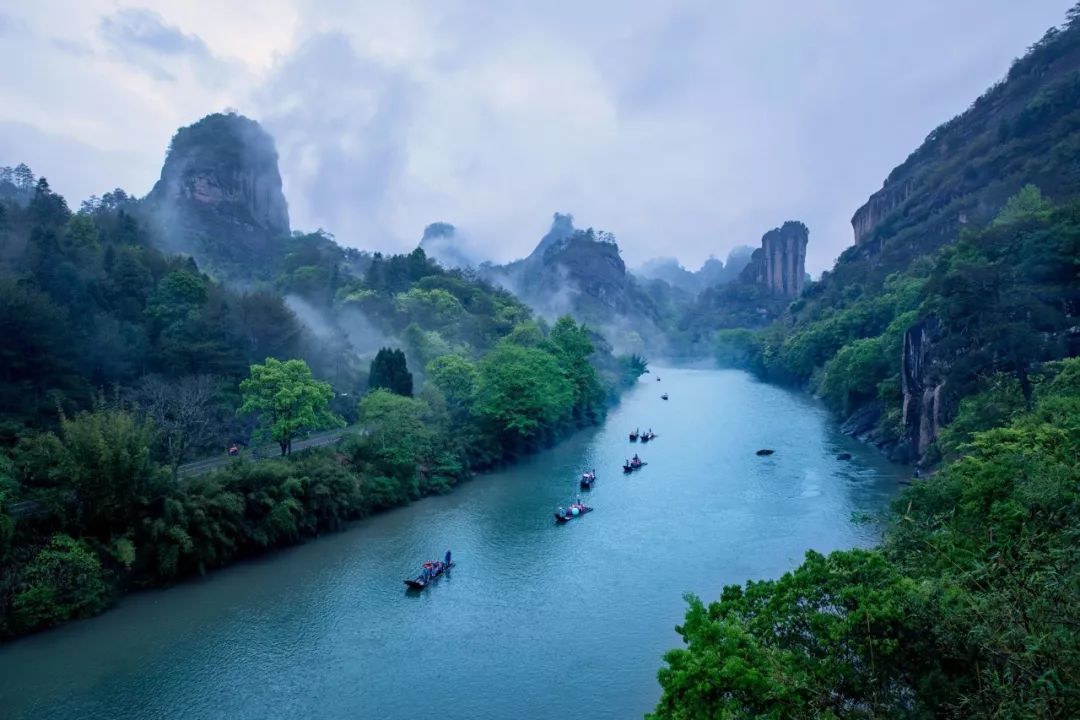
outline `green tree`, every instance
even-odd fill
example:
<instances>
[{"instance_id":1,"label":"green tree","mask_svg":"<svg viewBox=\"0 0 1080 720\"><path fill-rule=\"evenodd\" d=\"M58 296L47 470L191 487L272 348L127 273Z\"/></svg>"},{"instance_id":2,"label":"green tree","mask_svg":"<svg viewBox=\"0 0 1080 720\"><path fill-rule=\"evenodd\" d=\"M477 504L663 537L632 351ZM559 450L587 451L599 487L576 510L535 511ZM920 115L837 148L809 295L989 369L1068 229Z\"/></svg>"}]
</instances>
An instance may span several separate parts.
<instances>
[{"instance_id":1,"label":"green tree","mask_svg":"<svg viewBox=\"0 0 1080 720\"><path fill-rule=\"evenodd\" d=\"M926 708L901 680L906 672L934 662L933 636L912 609L918 605L917 589L877 551L856 550L823 556L810 551L801 567L774 580L725 587L720 601L707 606L691 595L685 623L677 629L688 647L667 653L668 666L659 672L663 695L651 719L704 718L866 718L927 716ZM908 713L895 712L906 705Z\"/></svg>"},{"instance_id":2,"label":"green tree","mask_svg":"<svg viewBox=\"0 0 1080 720\"><path fill-rule=\"evenodd\" d=\"M70 485L77 494L84 533L109 541L115 536L124 534L137 523L145 507L162 493L165 487L164 472L150 457L150 447L155 437L152 423L141 421L124 410L106 409L79 414L63 422L61 437L63 452L61 467Z\"/></svg>"},{"instance_id":3,"label":"green tree","mask_svg":"<svg viewBox=\"0 0 1080 720\"><path fill-rule=\"evenodd\" d=\"M1080 357L1046 364L1044 379L1035 385L1036 405L1026 413L1018 382L999 375L985 396L967 407L966 414L988 407L998 418L1011 418L1005 426L979 432L969 417L964 456L948 464L930 480L915 484L893 504L881 549L808 554L802 566L778 579L725 588L719 602L707 606L694 598L680 631L687 646L670 652L659 675L664 694L652 718L774 717L857 718L1066 718L1080 713L1080 642L1074 618L1080 617L1080 492Z\"/></svg>"},{"instance_id":4,"label":"green tree","mask_svg":"<svg viewBox=\"0 0 1080 720\"><path fill-rule=\"evenodd\" d=\"M360 420L369 434L369 448L373 449L381 470L385 473L403 479L412 478L416 473L418 464L429 454L434 437L430 429L424 421L426 406L421 400L395 394L384 388L379 388L366 395L360 403Z\"/></svg>"},{"instance_id":5,"label":"green tree","mask_svg":"<svg viewBox=\"0 0 1080 720\"><path fill-rule=\"evenodd\" d=\"M290 454L293 440L302 430L341 426L343 421L327 409L334 391L328 383L315 380L307 363L298 359L283 361L268 357L264 363L251 365L249 377L241 382L242 403L238 413L257 413L260 424L260 436L271 438L279 444L282 455Z\"/></svg>"},{"instance_id":6,"label":"green tree","mask_svg":"<svg viewBox=\"0 0 1080 720\"><path fill-rule=\"evenodd\" d=\"M110 599L110 589L104 578L100 560L84 542L63 534L56 534L47 545L37 553L23 571L19 589L12 601L12 623L18 631L26 631L49 627L68 619L86 617L99 613L106 607Z\"/></svg>"},{"instance_id":7,"label":"green tree","mask_svg":"<svg viewBox=\"0 0 1080 720\"><path fill-rule=\"evenodd\" d=\"M587 329L584 325L579 325L568 315L559 318L548 335L548 339L565 374L572 384L574 391L573 412L577 421L594 423L603 415L605 394L598 377L597 371L589 361L595 350Z\"/></svg>"},{"instance_id":8,"label":"green tree","mask_svg":"<svg viewBox=\"0 0 1080 720\"><path fill-rule=\"evenodd\" d=\"M369 379L369 388L373 390L380 388L385 388L396 394L411 397L413 392L413 379L411 374L408 370L405 354L399 349L381 348L371 364Z\"/></svg>"},{"instance_id":9,"label":"green tree","mask_svg":"<svg viewBox=\"0 0 1080 720\"><path fill-rule=\"evenodd\" d=\"M574 388L553 356L543 350L502 343L489 353L481 365L475 409L479 416L493 423L512 437L527 439L571 416L574 398Z\"/></svg>"},{"instance_id":10,"label":"green tree","mask_svg":"<svg viewBox=\"0 0 1080 720\"><path fill-rule=\"evenodd\" d=\"M1028 220L1044 220L1048 218L1053 208L1052 204L1044 198L1037 186L1028 183L1017 193L1010 197L993 221L993 225L1003 225Z\"/></svg>"},{"instance_id":11,"label":"green tree","mask_svg":"<svg viewBox=\"0 0 1080 720\"><path fill-rule=\"evenodd\" d=\"M479 374L475 363L460 355L452 354L435 358L428 363L426 370L429 381L442 392L452 412L459 414L466 412L470 409L475 397Z\"/></svg>"},{"instance_id":12,"label":"green tree","mask_svg":"<svg viewBox=\"0 0 1080 720\"><path fill-rule=\"evenodd\" d=\"M831 359L826 363L820 389L827 402L835 409L844 413L849 413L859 404L875 397L878 385L888 372L888 362L882 351L879 338L865 338L848 343Z\"/></svg>"}]
</instances>

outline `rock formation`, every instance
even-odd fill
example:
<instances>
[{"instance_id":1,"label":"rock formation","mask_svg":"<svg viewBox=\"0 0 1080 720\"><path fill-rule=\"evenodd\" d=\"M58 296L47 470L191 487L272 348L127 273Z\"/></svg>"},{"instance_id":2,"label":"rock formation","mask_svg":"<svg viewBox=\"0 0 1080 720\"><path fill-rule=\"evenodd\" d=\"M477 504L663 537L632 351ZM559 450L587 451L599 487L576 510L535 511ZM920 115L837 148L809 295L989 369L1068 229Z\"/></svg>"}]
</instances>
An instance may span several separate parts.
<instances>
[{"instance_id":1,"label":"rock formation","mask_svg":"<svg viewBox=\"0 0 1080 720\"><path fill-rule=\"evenodd\" d=\"M908 446L908 458L914 461L920 460L937 438L939 429L944 425L942 394L945 385L940 364L934 357L935 344L940 333L940 322L932 316L921 320L909 328L904 334L901 362L901 381L903 398L902 421Z\"/></svg>"},{"instance_id":2,"label":"rock formation","mask_svg":"<svg viewBox=\"0 0 1080 720\"><path fill-rule=\"evenodd\" d=\"M762 247L754 251L749 263L740 276L740 282L757 284L765 287L773 297L791 299L796 297L802 292L805 282L805 258L808 239L808 229L803 223L796 221L787 221L780 227L769 231L762 238Z\"/></svg>"},{"instance_id":3,"label":"rock formation","mask_svg":"<svg viewBox=\"0 0 1080 720\"><path fill-rule=\"evenodd\" d=\"M854 240L856 245L860 244L870 236L883 219L902 205L912 193L914 184L911 178L903 181L891 183L887 182L882 189L871 195L867 202L856 211L851 220L854 233Z\"/></svg>"},{"instance_id":4,"label":"rock formation","mask_svg":"<svg viewBox=\"0 0 1080 720\"><path fill-rule=\"evenodd\" d=\"M550 320L566 313L600 331L623 352L641 352L643 345L651 347L653 352L661 352L665 334L656 326L661 312L653 298L627 269L614 238L610 233L574 227L572 215L556 213L550 229L527 257L505 265L481 264L477 272L484 279L514 292L540 315Z\"/></svg>"},{"instance_id":5,"label":"rock formation","mask_svg":"<svg viewBox=\"0 0 1080 720\"><path fill-rule=\"evenodd\" d=\"M273 140L255 121L232 113L209 115L192 125L179 130L173 138L159 179L143 203L158 227L168 249L192 254L201 263L212 267L251 261L253 253L262 254L274 242L290 232L288 211L278 167L278 157Z\"/></svg>"},{"instance_id":6,"label":"rock formation","mask_svg":"<svg viewBox=\"0 0 1080 720\"><path fill-rule=\"evenodd\" d=\"M629 299L632 281L613 238L608 233L575 229L571 215L555 213L551 228L528 257L504 266L483 265L481 275L514 291L544 315L556 316L568 312L579 314L584 310L582 302L592 308L621 313L627 311L632 304Z\"/></svg>"}]
</instances>

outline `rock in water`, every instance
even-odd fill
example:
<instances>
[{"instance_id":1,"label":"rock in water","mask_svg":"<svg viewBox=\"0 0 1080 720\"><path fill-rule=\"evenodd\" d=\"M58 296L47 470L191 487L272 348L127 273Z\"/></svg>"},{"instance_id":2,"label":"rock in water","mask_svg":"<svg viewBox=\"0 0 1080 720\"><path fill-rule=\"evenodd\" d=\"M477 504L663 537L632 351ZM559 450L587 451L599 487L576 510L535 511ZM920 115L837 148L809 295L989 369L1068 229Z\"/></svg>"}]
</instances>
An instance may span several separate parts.
<instances>
[{"instance_id":1,"label":"rock in water","mask_svg":"<svg viewBox=\"0 0 1080 720\"><path fill-rule=\"evenodd\" d=\"M234 113L210 115L174 134L158 181L144 201L143 208L157 227L166 250L191 254L203 266L234 274L258 262L290 233L289 215L278 167L278 155L272 138L257 122Z\"/></svg>"},{"instance_id":2,"label":"rock in water","mask_svg":"<svg viewBox=\"0 0 1080 720\"><path fill-rule=\"evenodd\" d=\"M837 455L837 459L846 461L852 459L852 454L847 452L842 452Z\"/></svg>"}]
</instances>

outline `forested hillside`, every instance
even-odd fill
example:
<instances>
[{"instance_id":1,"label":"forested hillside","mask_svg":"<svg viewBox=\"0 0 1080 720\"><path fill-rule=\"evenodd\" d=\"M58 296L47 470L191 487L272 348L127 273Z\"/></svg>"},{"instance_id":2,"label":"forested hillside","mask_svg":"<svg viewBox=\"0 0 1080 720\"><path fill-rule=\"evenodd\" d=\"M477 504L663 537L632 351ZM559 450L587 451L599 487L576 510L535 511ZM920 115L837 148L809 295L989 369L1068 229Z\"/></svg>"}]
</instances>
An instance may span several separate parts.
<instances>
[{"instance_id":1,"label":"forested hillside","mask_svg":"<svg viewBox=\"0 0 1080 720\"><path fill-rule=\"evenodd\" d=\"M730 717L1063 718L1080 716L1080 636L1077 632L1080 549L1080 325L1080 94L1080 9L1077 5L1062 28L1052 30L967 112L935 130L853 218L857 242L820 281L808 287L779 320L763 330L728 329L714 337L720 363L749 368L766 378L811 388L843 417L847 431L877 443L896 459L920 463L929 471L898 499L886 517L884 543L877 549L807 554L804 564L781 578L725 588L719 601L707 604L693 597L681 632L687 647L669 652L659 678L665 691L653 718Z\"/></svg>"},{"instance_id":2,"label":"forested hillside","mask_svg":"<svg viewBox=\"0 0 1080 720\"><path fill-rule=\"evenodd\" d=\"M1080 192L1080 20L1074 8L1063 28L1050 30L1009 72L1007 78L979 98L968 111L936 129L856 215L853 221L857 241L817 283L813 283L791 305L783 318L762 333L719 332L714 340L722 362L751 367L769 379L810 386L849 421L849 429L876 442L896 459L932 463L938 458L937 432L955 416L962 398L979 388L979 378L997 370L1016 372L1021 380L1033 363L1075 354L1077 314L1075 200Z\"/></svg>"},{"instance_id":3,"label":"forested hillside","mask_svg":"<svg viewBox=\"0 0 1080 720\"><path fill-rule=\"evenodd\" d=\"M156 199L138 202L120 190L87 201L75 212L26 166L0 169L0 609L0 638L100 612L123 590L163 584L340 527L351 520L447 489L464 477L548 445L574 429L600 421L621 385L646 371L642 358L616 358L596 334L567 317L548 325L512 295L459 270L444 270L419 250L397 257L343 249L327 234L281 234L282 227L246 226L243 255L213 250L213 218L252 210L227 194L177 195L198 204L196 236L162 236ZM292 441L310 431L356 425L334 448L291 456ZM223 458L229 446L237 456L223 471L178 480L179 465L207 453ZM200 156L211 169L191 182L201 192L212 183L217 145L196 150L187 133L183 151ZM178 242L208 254L220 275L206 273L191 256L167 253ZM245 447L264 442L280 447L282 459L254 462ZM206 131L229 126L227 120L202 127Z\"/></svg>"}]
</instances>

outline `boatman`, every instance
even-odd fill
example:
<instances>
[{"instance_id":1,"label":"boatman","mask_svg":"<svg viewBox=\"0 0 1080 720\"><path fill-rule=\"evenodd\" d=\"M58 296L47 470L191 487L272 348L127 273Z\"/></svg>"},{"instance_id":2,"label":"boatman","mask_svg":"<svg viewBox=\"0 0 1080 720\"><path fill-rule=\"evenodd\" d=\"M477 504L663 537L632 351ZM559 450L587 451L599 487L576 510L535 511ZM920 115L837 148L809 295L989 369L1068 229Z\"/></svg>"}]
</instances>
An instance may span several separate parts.
<instances>
[{"instance_id":1,"label":"boatman","mask_svg":"<svg viewBox=\"0 0 1080 720\"><path fill-rule=\"evenodd\" d=\"M451 564L451 551L448 549L445 554L445 567L449 568Z\"/></svg>"}]
</instances>

